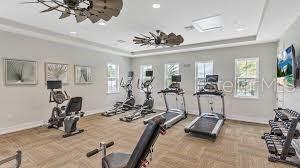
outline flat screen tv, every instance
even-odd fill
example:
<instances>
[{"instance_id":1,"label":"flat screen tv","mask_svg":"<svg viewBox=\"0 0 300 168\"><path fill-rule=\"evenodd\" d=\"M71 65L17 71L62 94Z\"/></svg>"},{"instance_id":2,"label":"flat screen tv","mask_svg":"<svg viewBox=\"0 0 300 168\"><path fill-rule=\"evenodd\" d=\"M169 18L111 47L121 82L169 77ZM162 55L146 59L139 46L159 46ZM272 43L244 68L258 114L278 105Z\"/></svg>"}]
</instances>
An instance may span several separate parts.
<instances>
[{"instance_id":1,"label":"flat screen tv","mask_svg":"<svg viewBox=\"0 0 300 168\"><path fill-rule=\"evenodd\" d=\"M290 87L296 87L296 66L295 49L293 45L291 45L291 46L284 50L281 55L278 56L277 61L277 83L283 86Z\"/></svg>"}]
</instances>

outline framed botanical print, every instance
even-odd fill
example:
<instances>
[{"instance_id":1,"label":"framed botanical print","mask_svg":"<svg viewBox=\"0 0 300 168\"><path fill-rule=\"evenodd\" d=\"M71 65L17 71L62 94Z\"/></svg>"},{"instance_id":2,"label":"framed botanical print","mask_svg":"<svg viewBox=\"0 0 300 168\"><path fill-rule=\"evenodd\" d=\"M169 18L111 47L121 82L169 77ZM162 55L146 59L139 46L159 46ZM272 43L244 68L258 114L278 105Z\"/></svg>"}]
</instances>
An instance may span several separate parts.
<instances>
[{"instance_id":1,"label":"framed botanical print","mask_svg":"<svg viewBox=\"0 0 300 168\"><path fill-rule=\"evenodd\" d=\"M45 71L46 81L53 81L57 80L62 81L63 84L68 84L68 64L54 63L45 63Z\"/></svg>"},{"instance_id":2,"label":"framed botanical print","mask_svg":"<svg viewBox=\"0 0 300 168\"><path fill-rule=\"evenodd\" d=\"M88 84L92 83L92 68L88 66L85 66L75 65L74 71L75 73L75 83L78 84Z\"/></svg>"},{"instance_id":3,"label":"framed botanical print","mask_svg":"<svg viewBox=\"0 0 300 168\"><path fill-rule=\"evenodd\" d=\"M5 84L8 85L36 85L37 83L37 62L35 61L24 60L10 59L4 59L4 69L5 75L4 73L5 80Z\"/></svg>"}]
</instances>

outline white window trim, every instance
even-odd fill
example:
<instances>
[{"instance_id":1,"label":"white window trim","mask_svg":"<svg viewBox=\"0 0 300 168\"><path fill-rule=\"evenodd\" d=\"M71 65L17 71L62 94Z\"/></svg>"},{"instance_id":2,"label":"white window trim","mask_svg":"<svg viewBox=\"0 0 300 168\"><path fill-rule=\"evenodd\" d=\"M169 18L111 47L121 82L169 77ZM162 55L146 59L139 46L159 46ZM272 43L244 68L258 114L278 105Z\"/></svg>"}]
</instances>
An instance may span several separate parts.
<instances>
[{"instance_id":1,"label":"white window trim","mask_svg":"<svg viewBox=\"0 0 300 168\"><path fill-rule=\"evenodd\" d=\"M165 63L164 66L164 88L170 87L165 85L167 85L167 81L166 83L167 79L167 66L170 65L178 65L179 72L178 72L180 75L180 64L178 63Z\"/></svg>"},{"instance_id":2,"label":"white window trim","mask_svg":"<svg viewBox=\"0 0 300 168\"><path fill-rule=\"evenodd\" d=\"M235 81L234 88L234 98L243 99L257 99L261 98L259 96L259 89L260 89L259 85L260 75L259 77L260 68L260 64L259 57L251 57L247 58L241 58L235 59L235 72L234 76L235 80L234 83ZM237 95L237 74L236 76L237 71L237 67L236 65L237 61L243 61L246 60L252 60L256 61L256 68L257 66L256 73L257 85L256 96L241 96Z\"/></svg>"},{"instance_id":3,"label":"white window trim","mask_svg":"<svg viewBox=\"0 0 300 168\"><path fill-rule=\"evenodd\" d=\"M140 65L140 79L143 80L143 67L146 66L151 66L151 70L153 70L153 66L150 64L142 64L144 65Z\"/></svg>"},{"instance_id":4,"label":"white window trim","mask_svg":"<svg viewBox=\"0 0 300 168\"><path fill-rule=\"evenodd\" d=\"M213 67L213 69L212 73L214 74L214 64L213 60L209 60L207 61L199 61L195 62L195 79L194 77L195 82L194 80L195 92L199 91L198 90L197 88L197 84L198 80L197 82L198 75L197 77L198 73L197 75L198 71L198 67L197 64L202 63L212 63Z\"/></svg>"},{"instance_id":5,"label":"white window trim","mask_svg":"<svg viewBox=\"0 0 300 168\"><path fill-rule=\"evenodd\" d=\"M106 94L119 94L120 92L120 85L119 87L120 78L118 77L120 77L119 73L120 75L119 71L120 73L119 68L120 70L119 65L120 64L108 63L106 65L106 80L107 78L106 83L107 89ZM109 80L108 73L108 66L109 64L114 65L116 65L117 71L116 69L117 73L116 79L117 87L117 91L111 92L109 91L108 86L108 78Z\"/></svg>"}]
</instances>

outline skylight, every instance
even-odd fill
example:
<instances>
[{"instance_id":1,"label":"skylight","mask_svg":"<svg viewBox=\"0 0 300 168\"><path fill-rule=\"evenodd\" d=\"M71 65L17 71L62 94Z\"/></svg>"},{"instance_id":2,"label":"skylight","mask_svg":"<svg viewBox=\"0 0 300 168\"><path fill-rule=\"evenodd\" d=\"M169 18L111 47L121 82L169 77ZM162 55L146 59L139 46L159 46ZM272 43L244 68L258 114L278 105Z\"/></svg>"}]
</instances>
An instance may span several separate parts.
<instances>
[{"instance_id":1,"label":"skylight","mask_svg":"<svg viewBox=\"0 0 300 168\"><path fill-rule=\"evenodd\" d=\"M224 28L223 27L223 23L221 15L217 15L217 16L208 17L208 18L201 19L194 21L193 20L193 25L198 31L203 32L216 30Z\"/></svg>"}]
</instances>

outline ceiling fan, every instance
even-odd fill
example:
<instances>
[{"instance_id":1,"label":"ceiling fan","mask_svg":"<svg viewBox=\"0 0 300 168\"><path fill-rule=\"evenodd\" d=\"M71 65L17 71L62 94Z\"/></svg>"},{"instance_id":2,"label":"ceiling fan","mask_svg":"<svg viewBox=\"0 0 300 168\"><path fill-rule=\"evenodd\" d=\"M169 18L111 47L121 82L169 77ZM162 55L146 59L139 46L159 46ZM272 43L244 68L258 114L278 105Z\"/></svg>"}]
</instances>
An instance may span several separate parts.
<instances>
[{"instance_id":1,"label":"ceiling fan","mask_svg":"<svg viewBox=\"0 0 300 168\"><path fill-rule=\"evenodd\" d=\"M159 30L156 30L156 34L151 32L149 32L151 36L148 36L141 34L142 37L138 37L136 35L133 40L134 43L137 44L141 46L151 46L160 47L158 46L165 47L171 47L182 44L184 42L184 38L180 35L177 35L173 33L171 33L168 35L165 33Z\"/></svg>"},{"instance_id":2,"label":"ceiling fan","mask_svg":"<svg viewBox=\"0 0 300 168\"><path fill-rule=\"evenodd\" d=\"M47 7L47 9L40 12L42 13L44 12L57 11L61 12L61 16L58 18L61 19L66 18L72 15L74 15L78 23L88 19L93 23L95 23L101 20L102 19L106 21L109 21L112 17L113 16L117 17L122 9L123 5L123 1L121 0L35 0L37 1L27 2L23 2L23 4L30 3L38 3L42 4Z\"/></svg>"}]
</instances>

